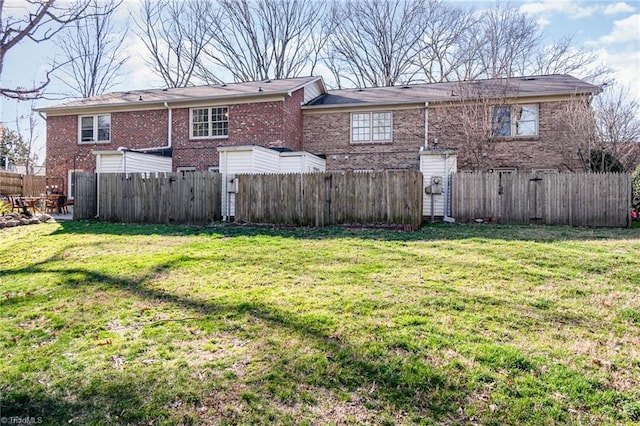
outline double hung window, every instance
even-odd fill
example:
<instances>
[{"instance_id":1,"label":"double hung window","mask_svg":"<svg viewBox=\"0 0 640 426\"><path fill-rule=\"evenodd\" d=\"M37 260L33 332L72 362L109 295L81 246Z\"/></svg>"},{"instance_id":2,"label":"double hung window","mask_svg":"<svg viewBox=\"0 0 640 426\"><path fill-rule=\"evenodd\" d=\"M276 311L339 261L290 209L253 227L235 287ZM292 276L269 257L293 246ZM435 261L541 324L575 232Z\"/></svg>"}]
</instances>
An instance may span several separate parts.
<instances>
[{"instance_id":1,"label":"double hung window","mask_svg":"<svg viewBox=\"0 0 640 426\"><path fill-rule=\"evenodd\" d=\"M392 112L365 112L363 113L351 113L351 143L359 143L392 142Z\"/></svg>"},{"instance_id":2,"label":"double hung window","mask_svg":"<svg viewBox=\"0 0 640 426\"><path fill-rule=\"evenodd\" d=\"M525 136L538 136L538 105L534 104L526 104L528 105L508 106L497 106L493 108L492 135L500 137Z\"/></svg>"},{"instance_id":3,"label":"double hung window","mask_svg":"<svg viewBox=\"0 0 640 426\"><path fill-rule=\"evenodd\" d=\"M79 125L80 129L79 134L79 139L80 143L108 143L111 139L111 117L108 113L104 115L95 115L79 116Z\"/></svg>"},{"instance_id":4,"label":"double hung window","mask_svg":"<svg viewBox=\"0 0 640 426\"><path fill-rule=\"evenodd\" d=\"M192 139L217 138L221 138L228 137L229 125L229 120L228 107L209 107L207 108L192 108L190 111L190 135Z\"/></svg>"}]
</instances>

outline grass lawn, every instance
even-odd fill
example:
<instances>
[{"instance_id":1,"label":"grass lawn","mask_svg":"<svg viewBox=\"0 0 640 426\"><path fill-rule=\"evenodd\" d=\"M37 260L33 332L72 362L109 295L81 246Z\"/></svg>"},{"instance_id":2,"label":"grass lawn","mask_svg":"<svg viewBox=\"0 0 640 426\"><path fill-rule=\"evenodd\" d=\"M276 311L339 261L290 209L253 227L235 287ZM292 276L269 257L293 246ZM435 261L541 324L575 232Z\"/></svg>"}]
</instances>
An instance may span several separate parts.
<instances>
[{"instance_id":1,"label":"grass lawn","mask_svg":"<svg viewBox=\"0 0 640 426\"><path fill-rule=\"evenodd\" d=\"M586 229L562 227L493 226L427 226L415 233L329 229L274 230L263 228L149 226L71 222L0 229L0 415L41 417L44 424L564 424L637 424L640 420L640 229Z\"/></svg>"}]
</instances>

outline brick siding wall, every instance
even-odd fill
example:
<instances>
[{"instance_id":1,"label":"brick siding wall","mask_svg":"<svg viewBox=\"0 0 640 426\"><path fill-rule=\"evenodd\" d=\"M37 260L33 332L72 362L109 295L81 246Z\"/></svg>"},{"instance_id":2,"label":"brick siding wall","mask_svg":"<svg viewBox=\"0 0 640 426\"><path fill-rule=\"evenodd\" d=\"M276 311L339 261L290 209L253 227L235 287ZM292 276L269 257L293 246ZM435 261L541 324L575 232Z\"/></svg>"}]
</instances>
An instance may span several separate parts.
<instances>
[{"instance_id":1,"label":"brick siding wall","mask_svg":"<svg viewBox=\"0 0 640 426\"><path fill-rule=\"evenodd\" d=\"M46 164L48 181L48 185L57 185L59 189L67 192L66 182L69 170L74 168L85 171L95 171L95 157L91 152L97 150L116 150L120 147L133 148L145 148L165 145L167 138L167 110L152 110L150 111L111 113L111 143L78 143L78 115L60 116L51 116L47 118L47 140L46 144L47 152Z\"/></svg>"},{"instance_id":2,"label":"brick siding wall","mask_svg":"<svg viewBox=\"0 0 640 426\"><path fill-rule=\"evenodd\" d=\"M327 155L327 170L346 170L419 169L419 150L424 144L424 109L419 108L410 110L393 110L393 143L350 144L350 112L305 113L303 144L305 150L318 155L323 154ZM483 159L483 168L516 168L520 170L541 169L580 170L580 164L577 153L568 148L568 144L563 135L563 123L558 117L563 108L564 102L557 101L539 103L539 135L534 138L510 138L497 141L494 146ZM455 107L445 107L430 105L429 110L429 147L433 148L437 137L438 148L453 148L458 150L458 169L463 170L472 169L474 164L471 153L464 145L465 138L460 127L455 125L452 117L456 115Z\"/></svg>"},{"instance_id":3,"label":"brick siding wall","mask_svg":"<svg viewBox=\"0 0 640 426\"><path fill-rule=\"evenodd\" d=\"M326 154L327 170L372 170L395 169L419 169L419 149L424 143L424 108L409 109L393 111L392 124L392 135L393 141L389 143L350 143L351 112L305 113L303 117L304 123L303 145L304 150L319 155Z\"/></svg>"},{"instance_id":4,"label":"brick siding wall","mask_svg":"<svg viewBox=\"0 0 640 426\"><path fill-rule=\"evenodd\" d=\"M505 168L515 168L519 170L544 169L555 169L561 171L571 170L575 171L582 170L576 149L572 150L570 145L563 134L563 123L560 117L564 108L565 103L560 101L538 103L539 119L538 137L516 137L496 139L490 143L494 146L484 150L480 165L469 148L465 149L464 142L465 138L460 127L455 125L455 116L460 113L455 108L438 106L430 107L429 114L429 143L432 147L434 142L438 138L438 145L442 147L454 148L458 150L458 166L460 170Z\"/></svg>"},{"instance_id":5,"label":"brick siding wall","mask_svg":"<svg viewBox=\"0 0 640 426\"><path fill-rule=\"evenodd\" d=\"M189 108L173 108L172 113L172 129L173 171L180 167L194 167L201 172L219 164L217 146L258 145L268 147L277 147L300 150L302 145L302 115L300 107L304 95L303 88L294 92L291 97L285 96L285 101L276 101L229 105L229 133L228 138L190 139ZM72 169L75 155L75 168L87 171L95 171L95 157L91 152L95 150L115 150L121 146L131 149L165 146L167 142L168 113L166 109L159 110L111 113L111 143L78 144L78 115L50 116L47 120L47 173L51 185L55 184L67 191L66 182L68 171Z\"/></svg>"},{"instance_id":6,"label":"brick siding wall","mask_svg":"<svg viewBox=\"0 0 640 426\"><path fill-rule=\"evenodd\" d=\"M303 117L301 108L300 108L304 101L304 89L300 89L292 93L291 97L285 97L283 116L283 138L285 142L285 146L295 151L299 151L303 150L302 144L303 136Z\"/></svg>"}]
</instances>

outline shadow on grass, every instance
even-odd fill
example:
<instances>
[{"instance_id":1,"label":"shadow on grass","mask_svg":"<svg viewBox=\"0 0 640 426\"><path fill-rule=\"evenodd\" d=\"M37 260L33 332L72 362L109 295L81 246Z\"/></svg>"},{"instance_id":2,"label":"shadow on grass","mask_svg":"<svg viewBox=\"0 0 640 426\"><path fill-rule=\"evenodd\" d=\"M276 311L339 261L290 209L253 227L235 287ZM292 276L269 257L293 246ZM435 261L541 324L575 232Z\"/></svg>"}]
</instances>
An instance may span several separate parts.
<instances>
[{"instance_id":1,"label":"shadow on grass","mask_svg":"<svg viewBox=\"0 0 640 426\"><path fill-rule=\"evenodd\" d=\"M173 306L200 315L205 319L227 318L232 317L253 318L266 325L266 330L275 329L297 337L319 352L331 367L323 370L313 385L337 393L352 392L364 389L376 389L368 393L372 402L392 413L406 413L434 418L456 418L457 410L465 396L464 391L453 384L440 372L426 362L411 355L405 357L369 356L367 347L355 345L341 337L334 335L326 324L312 316L292 312L251 299L238 300L222 299L204 301L147 287L157 275L180 266L184 259L180 257L174 260L156 265L139 279L129 279L80 268L60 270L48 269L41 264L17 270L9 271L6 275L26 273L61 273L66 286L74 288L115 288L129 292L137 298ZM129 383L119 388L110 381L102 385L94 384L91 392L84 391L82 395L74 395L71 399L84 398L81 402L69 403L66 399L54 399L48 391L39 389L32 392L6 392L0 403L12 407L2 415L23 415L27 413L47 411L48 415L57 416L52 423L67 422L66 416L84 416L87 410L110 416L121 415L132 407L144 405L142 393L148 392L147 387L139 392ZM293 389L305 380L299 371L310 368L301 364L293 368L285 379ZM134 416L127 421L138 422L145 419ZM302 363L295 355L291 353L293 362ZM273 364L280 362L276 359L268 361ZM290 348L279 348L288 352ZM271 365L275 371L278 365Z\"/></svg>"},{"instance_id":2,"label":"shadow on grass","mask_svg":"<svg viewBox=\"0 0 640 426\"><path fill-rule=\"evenodd\" d=\"M286 238L312 239L349 238L390 241L425 241L479 239L514 241L530 241L543 242L640 239L640 227L632 228L595 228L535 225L516 225L426 224L416 231L402 231L361 227L334 226L317 228L307 227L267 226L240 226L236 224L226 224L220 223L207 226L129 224L83 221L60 222L60 227L51 235L78 234L99 234L135 236L142 235L180 236L201 235L231 238L238 237L274 236Z\"/></svg>"}]
</instances>

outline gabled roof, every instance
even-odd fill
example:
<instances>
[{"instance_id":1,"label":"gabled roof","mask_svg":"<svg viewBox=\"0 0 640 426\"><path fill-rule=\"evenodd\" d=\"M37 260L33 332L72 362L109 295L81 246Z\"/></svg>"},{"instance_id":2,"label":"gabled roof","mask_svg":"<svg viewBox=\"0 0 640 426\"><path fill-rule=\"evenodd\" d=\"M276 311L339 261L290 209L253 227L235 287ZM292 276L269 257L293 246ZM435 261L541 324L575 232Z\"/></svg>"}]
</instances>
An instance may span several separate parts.
<instances>
[{"instance_id":1,"label":"gabled roof","mask_svg":"<svg viewBox=\"0 0 640 426\"><path fill-rule=\"evenodd\" d=\"M161 105L165 103L184 103L207 100L239 100L243 98L265 97L277 95L285 95L318 81L325 88L321 77L301 77L285 79L257 81L251 82L196 86L178 88L135 90L123 92L115 92L45 107L33 108L37 111L48 112L61 112L67 110L134 106L139 107L145 105Z\"/></svg>"},{"instance_id":2,"label":"gabled roof","mask_svg":"<svg viewBox=\"0 0 640 426\"><path fill-rule=\"evenodd\" d=\"M470 97L502 97L508 98L600 93L600 88L569 75L545 75L537 76L455 82L447 82L373 88L332 90L307 104L303 109L335 108L353 106L363 106L416 104L428 102L454 102L461 99L465 93Z\"/></svg>"}]
</instances>

